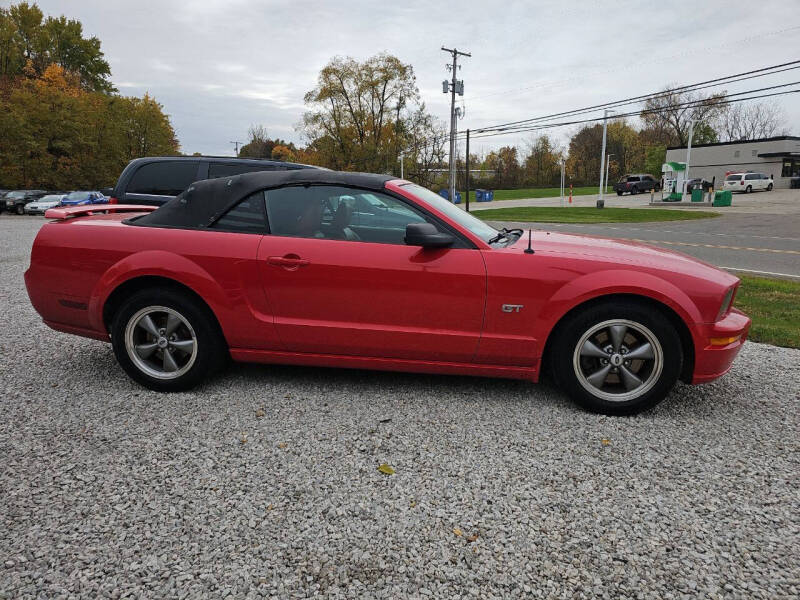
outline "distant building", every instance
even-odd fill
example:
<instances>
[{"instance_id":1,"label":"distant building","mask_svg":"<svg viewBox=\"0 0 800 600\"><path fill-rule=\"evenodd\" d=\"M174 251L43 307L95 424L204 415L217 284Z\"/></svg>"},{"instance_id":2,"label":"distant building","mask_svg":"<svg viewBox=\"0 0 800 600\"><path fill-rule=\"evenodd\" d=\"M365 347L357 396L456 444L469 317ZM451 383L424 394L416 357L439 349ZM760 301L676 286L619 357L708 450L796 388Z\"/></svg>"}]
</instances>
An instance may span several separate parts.
<instances>
[{"instance_id":1,"label":"distant building","mask_svg":"<svg viewBox=\"0 0 800 600\"><path fill-rule=\"evenodd\" d=\"M773 175L775 188L789 188L791 177L800 177L800 137L787 136L722 143L700 144L692 146L689 169L689 178L703 178L710 181L716 177L715 187L720 190L726 173L752 171ZM665 162L679 161L684 162L686 158L686 146L682 147L668 147Z\"/></svg>"}]
</instances>

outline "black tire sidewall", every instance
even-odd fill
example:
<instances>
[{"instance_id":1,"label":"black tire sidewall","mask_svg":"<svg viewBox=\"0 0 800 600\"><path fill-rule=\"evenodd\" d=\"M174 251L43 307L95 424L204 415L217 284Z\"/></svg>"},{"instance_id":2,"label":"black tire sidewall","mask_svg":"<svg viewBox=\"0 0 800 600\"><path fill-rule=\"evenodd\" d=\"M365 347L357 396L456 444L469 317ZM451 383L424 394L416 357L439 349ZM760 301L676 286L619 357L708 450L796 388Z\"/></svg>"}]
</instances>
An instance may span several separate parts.
<instances>
[{"instance_id":1,"label":"black tire sidewall","mask_svg":"<svg viewBox=\"0 0 800 600\"><path fill-rule=\"evenodd\" d=\"M635 302L619 302L595 305L573 315L559 329L552 348L551 363L556 382L578 405L592 412L610 415L621 415L634 414L651 408L664 399L674 386L682 370L683 355L680 337L668 318L655 308ZM573 354L579 340L593 325L613 319L624 319L644 325L652 332L661 345L663 354L663 365L661 374L655 385L640 397L624 402L613 402L594 396L581 385L573 368Z\"/></svg>"},{"instance_id":2,"label":"black tire sidewall","mask_svg":"<svg viewBox=\"0 0 800 600\"><path fill-rule=\"evenodd\" d=\"M209 375L215 372L224 365L227 354L227 350L213 316L208 308L190 295L170 289L162 290L141 290L134 294L119 307L112 321L111 332L112 344L116 358L125 371L133 380L150 389L163 392L175 392L188 390L198 384ZM190 323L196 335L198 354L191 369L176 379L166 380L157 379L141 371L129 357L125 344L125 330L129 321L134 314L146 306L162 306L174 309Z\"/></svg>"}]
</instances>

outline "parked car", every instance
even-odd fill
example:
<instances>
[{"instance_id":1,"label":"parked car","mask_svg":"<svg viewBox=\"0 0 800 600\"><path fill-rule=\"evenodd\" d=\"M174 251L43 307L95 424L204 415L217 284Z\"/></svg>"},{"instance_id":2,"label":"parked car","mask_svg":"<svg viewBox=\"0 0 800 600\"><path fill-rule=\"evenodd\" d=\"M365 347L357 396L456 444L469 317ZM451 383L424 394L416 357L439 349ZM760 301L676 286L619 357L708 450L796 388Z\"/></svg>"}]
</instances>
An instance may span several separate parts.
<instances>
[{"instance_id":1,"label":"parked car","mask_svg":"<svg viewBox=\"0 0 800 600\"><path fill-rule=\"evenodd\" d=\"M73 191L62 197L61 206L74 206L89 205L104 204L108 203L108 198L98 191Z\"/></svg>"},{"instance_id":2,"label":"parked car","mask_svg":"<svg viewBox=\"0 0 800 600\"><path fill-rule=\"evenodd\" d=\"M630 174L621 177L613 187L619 197L624 193L637 194L641 192L646 192L651 190L660 191L660 182L648 174Z\"/></svg>"},{"instance_id":3,"label":"parked car","mask_svg":"<svg viewBox=\"0 0 800 600\"><path fill-rule=\"evenodd\" d=\"M64 194L49 194L27 204L24 209L25 213L31 215L40 214L44 214L46 210L59 205L65 196Z\"/></svg>"},{"instance_id":4,"label":"parked car","mask_svg":"<svg viewBox=\"0 0 800 600\"><path fill-rule=\"evenodd\" d=\"M744 173L735 173L727 174L723 185L723 189L732 191L748 193L758 190L772 191L774 184L772 176L763 173L749 172Z\"/></svg>"},{"instance_id":5,"label":"parked car","mask_svg":"<svg viewBox=\"0 0 800 600\"><path fill-rule=\"evenodd\" d=\"M707 192L710 191L712 184L710 181L700 178L694 178L686 181L686 192L690 194L696 186L700 186L703 192Z\"/></svg>"},{"instance_id":6,"label":"parked car","mask_svg":"<svg viewBox=\"0 0 800 600\"><path fill-rule=\"evenodd\" d=\"M33 245L26 285L33 306L52 329L110 342L123 369L138 383L158 391L187 390L224 365L228 358L239 361L505 377L537 381L545 368L574 400L586 408L608 414L633 413L652 406L666 397L678 378L691 383L712 381L728 371L746 338L751 320L731 305L740 281L735 276L682 254L641 244L567 234L497 230L423 187L387 176L311 170L251 173L197 183L163 207L108 205L108 214L91 214L93 206L52 208ZM365 225L354 223L350 199L375 198L405 220ZM335 206L331 220L325 219L326 211Z\"/></svg>"},{"instance_id":7,"label":"parked car","mask_svg":"<svg viewBox=\"0 0 800 600\"><path fill-rule=\"evenodd\" d=\"M3 198L3 208L9 212L14 212L22 216L25 211L25 207L28 203L38 199L47 194L46 190L16 190L7 193Z\"/></svg>"},{"instance_id":8,"label":"parked car","mask_svg":"<svg viewBox=\"0 0 800 600\"><path fill-rule=\"evenodd\" d=\"M110 203L130 203L159 206L167 202L188 188L192 182L229 176L256 171L282 171L300 169L318 169L318 167L272 160L250 159L227 157L146 157L133 160L126 167L120 176L110 199Z\"/></svg>"}]
</instances>

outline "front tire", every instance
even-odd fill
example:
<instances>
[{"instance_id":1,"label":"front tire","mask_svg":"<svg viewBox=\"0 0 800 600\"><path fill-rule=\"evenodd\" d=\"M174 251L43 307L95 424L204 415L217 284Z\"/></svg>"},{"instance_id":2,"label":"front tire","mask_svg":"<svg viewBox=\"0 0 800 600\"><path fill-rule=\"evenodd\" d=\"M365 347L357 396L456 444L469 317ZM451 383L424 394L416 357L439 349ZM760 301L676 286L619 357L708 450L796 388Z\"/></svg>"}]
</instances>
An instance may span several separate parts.
<instances>
[{"instance_id":1,"label":"front tire","mask_svg":"<svg viewBox=\"0 0 800 600\"><path fill-rule=\"evenodd\" d=\"M634 414L649 409L663 400L675 385L682 369L683 355L680 339L674 327L662 313L637 302L624 301L597 305L577 313L569 318L560 328L555 339L550 357L556 381L577 404L590 411L610 415Z\"/></svg>"},{"instance_id":2,"label":"front tire","mask_svg":"<svg viewBox=\"0 0 800 600\"><path fill-rule=\"evenodd\" d=\"M767 187L766 189L769 193L770 190L771 192L773 188L773 184L771 182Z\"/></svg>"},{"instance_id":3,"label":"front tire","mask_svg":"<svg viewBox=\"0 0 800 600\"><path fill-rule=\"evenodd\" d=\"M24 205L20 204L16 206L16 211L17 215L24 215Z\"/></svg>"},{"instance_id":4,"label":"front tire","mask_svg":"<svg viewBox=\"0 0 800 600\"><path fill-rule=\"evenodd\" d=\"M190 389L224 365L227 354L225 342L210 310L200 301L188 294L169 289L163 290L146 289L133 294L119 309L113 318L111 330L112 344L118 362L133 380L150 389L163 392L176 392Z\"/></svg>"}]
</instances>

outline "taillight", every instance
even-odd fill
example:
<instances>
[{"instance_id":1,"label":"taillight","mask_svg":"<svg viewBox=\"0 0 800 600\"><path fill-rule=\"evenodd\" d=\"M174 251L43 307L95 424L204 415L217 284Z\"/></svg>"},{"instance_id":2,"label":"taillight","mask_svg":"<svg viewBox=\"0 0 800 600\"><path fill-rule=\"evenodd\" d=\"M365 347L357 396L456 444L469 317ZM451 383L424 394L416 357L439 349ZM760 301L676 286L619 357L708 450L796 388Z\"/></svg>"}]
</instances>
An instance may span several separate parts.
<instances>
[{"instance_id":1,"label":"taillight","mask_svg":"<svg viewBox=\"0 0 800 600\"><path fill-rule=\"evenodd\" d=\"M744 180L740 181L740 185L744 185L744 181L742 181Z\"/></svg>"},{"instance_id":2,"label":"taillight","mask_svg":"<svg viewBox=\"0 0 800 600\"><path fill-rule=\"evenodd\" d=\"M119 202L117 198L115 197L110 197L108 203L109 204L119 204Z\"/></svg>"}]
</instances>

